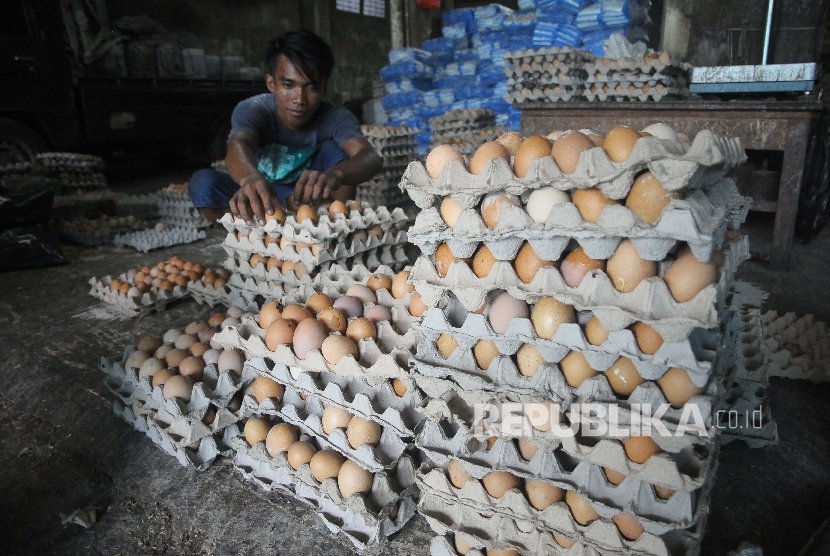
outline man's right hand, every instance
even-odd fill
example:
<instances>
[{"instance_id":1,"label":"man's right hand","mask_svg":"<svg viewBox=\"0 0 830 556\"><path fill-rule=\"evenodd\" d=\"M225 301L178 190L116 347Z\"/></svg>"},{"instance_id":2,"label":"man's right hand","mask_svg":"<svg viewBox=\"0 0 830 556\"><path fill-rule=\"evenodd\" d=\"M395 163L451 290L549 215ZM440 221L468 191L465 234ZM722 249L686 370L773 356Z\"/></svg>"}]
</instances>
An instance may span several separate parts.
<instances>
[{"instance_id":1,"label":"man's right hand","mask_svg":"<svg viewBox=\"0 0 830 556\"><path fill-rule=\"evenodd\" d=\"M264 224L266 214L273 214L275 208L280 207L278 198L271 188L270 184L263 177L244 181L240 186L240 190L236 192L230 200L229 207L233 215L244 219L248 224L252 224L254 216L260 224Z\"/></svg>"}]
</instances>

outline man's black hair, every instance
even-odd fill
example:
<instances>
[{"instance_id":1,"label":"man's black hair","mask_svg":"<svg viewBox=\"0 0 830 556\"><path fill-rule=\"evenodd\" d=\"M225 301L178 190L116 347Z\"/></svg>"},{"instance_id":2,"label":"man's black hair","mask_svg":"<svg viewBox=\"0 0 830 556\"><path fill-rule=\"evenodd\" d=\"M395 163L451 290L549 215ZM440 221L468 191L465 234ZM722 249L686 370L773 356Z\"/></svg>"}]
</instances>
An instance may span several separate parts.
<instances>
[{"instance_id":1,"label":"man's black hair","mask_svg":"<svg viewBox=\"0 0 830 556\"><path fill-rule=\"evenodd\" d=\"M285 55L291 63L309 79L314 83L324 85L330 76L334 66L334 56L328 44L315 33L305 30L298 30L289 32L270 40L267 45L265 56L265 62L270 76L276 72L277 60L280 55Z\"/></svg>"}]
</instances>

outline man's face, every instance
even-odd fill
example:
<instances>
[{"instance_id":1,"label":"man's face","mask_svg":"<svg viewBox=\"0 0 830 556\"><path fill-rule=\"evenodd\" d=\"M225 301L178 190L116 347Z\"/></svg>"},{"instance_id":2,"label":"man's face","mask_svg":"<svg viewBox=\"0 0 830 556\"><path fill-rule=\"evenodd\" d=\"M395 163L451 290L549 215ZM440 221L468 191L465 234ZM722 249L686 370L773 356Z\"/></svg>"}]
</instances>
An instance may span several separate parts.
<instances>
[{"instance_id":1,"label":"man's face","mask_svg":"<svg viewBox=\"0 0 830 556\"><path fill-rule=\"evenodd\" d=\"M300 130L314 117L322 99L324 84L314 83L292 64L286 56L280 55L277 60L277 67L273 75L266 76L266 83L269 90L277 97L278 115L283 125L290 130Z\"/></svg>"}]
</instances>

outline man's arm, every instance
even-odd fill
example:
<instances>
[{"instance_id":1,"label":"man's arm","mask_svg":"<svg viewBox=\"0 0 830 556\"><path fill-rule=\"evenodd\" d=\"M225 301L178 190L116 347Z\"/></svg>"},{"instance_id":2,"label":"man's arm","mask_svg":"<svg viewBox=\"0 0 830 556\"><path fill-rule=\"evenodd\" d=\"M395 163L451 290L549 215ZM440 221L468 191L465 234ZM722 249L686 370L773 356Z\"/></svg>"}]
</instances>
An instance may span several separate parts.
<instances>
[{"instance_id":1,"label":"man's arm","mask_svg":"<svg viewBox=\"0 0 830 556\"><path fill-rule=\"evenodd\" d=\"M269 182L266 178L257 168L256 151L258 147L258 138L250 133L239 131L229 136L226 164L232 178L240 185L240 190L230 199L230 211L250 223L255 216L260 223L264 222L265 213L272 214L275 207L279 207L279 200L273 193Z\"/></svg>"},{"instance_id":2,"label":"man's arm","mask_svg":"<svg viewBox=\"0 0 830 556\"><path fill-rule=\"evenodd\" d=\"M344 201L355 198L356 186L372 178L382 170L383 162L381 158L368 141L363 137L355 137L343 143L343 149L349 158L324 171L314 171L308 170L303 173L295 186L294 199L297 204L326 201L333 199Z\"/></svg>"}]
</instances>

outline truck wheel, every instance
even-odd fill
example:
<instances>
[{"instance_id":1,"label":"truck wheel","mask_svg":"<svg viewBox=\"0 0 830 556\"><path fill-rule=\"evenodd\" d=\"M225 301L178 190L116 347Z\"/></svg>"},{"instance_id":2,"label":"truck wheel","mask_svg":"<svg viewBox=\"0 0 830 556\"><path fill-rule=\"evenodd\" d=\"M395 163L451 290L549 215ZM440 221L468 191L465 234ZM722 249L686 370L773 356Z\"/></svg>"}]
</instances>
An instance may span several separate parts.
<instances>
[{"instance_id":1,"label":"truck wheel","mask_svg":"<svg viewBox=\"0 0 830 556\"><path fill-rule=\"evenodd\" d=\"M41 136L31 128L17 121L5 118L0 118L0 166L18 163L33 162L36 154L47 150L48 146Z\"/></svg>"}]
</instances>

